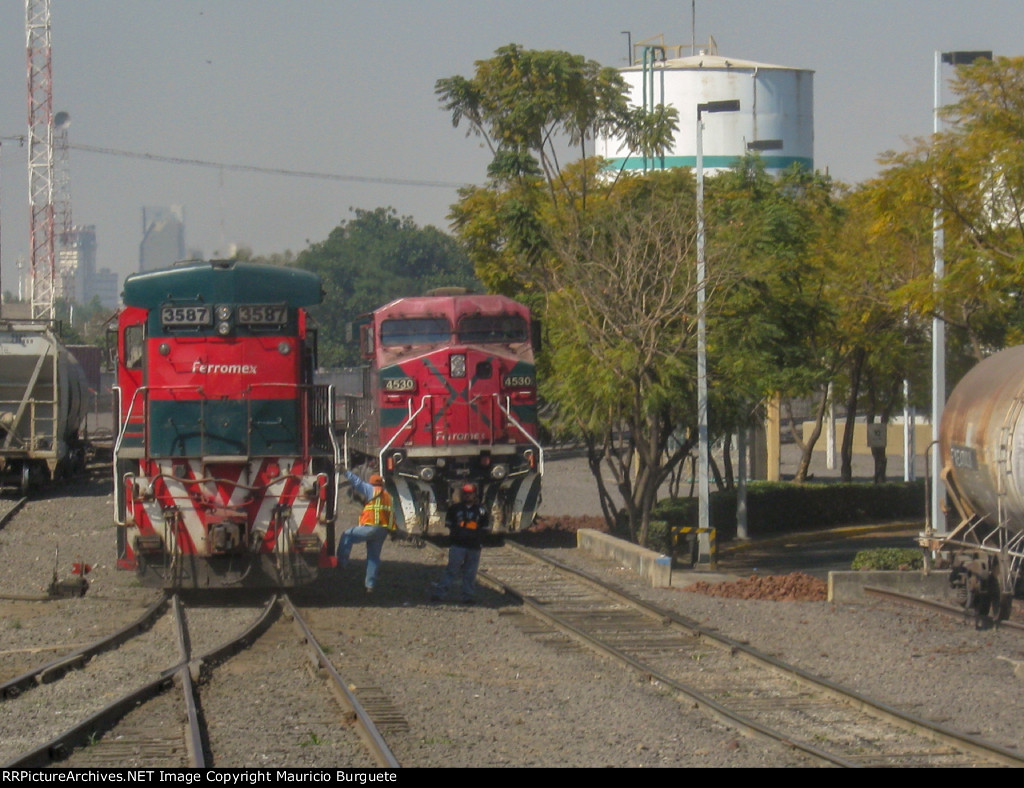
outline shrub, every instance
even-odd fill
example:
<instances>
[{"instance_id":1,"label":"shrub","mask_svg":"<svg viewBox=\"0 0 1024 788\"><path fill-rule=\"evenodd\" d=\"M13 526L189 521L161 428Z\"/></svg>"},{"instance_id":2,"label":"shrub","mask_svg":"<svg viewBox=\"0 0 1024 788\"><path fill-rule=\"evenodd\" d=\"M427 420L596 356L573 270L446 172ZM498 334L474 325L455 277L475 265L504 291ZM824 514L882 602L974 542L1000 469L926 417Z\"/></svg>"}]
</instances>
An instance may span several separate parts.
<instances>
[{"instance_id":1,"label":"shrub","mask_svg":"<svg viewBox=\"0 0 1024 788\"><path fill-rule=\"evenodd\" d=\"M923 555L921 550L912 548L879 548L857 552L850 567L854 570L917 570L923 567Z\"/></svg>"},{"instance_id":2,"label":"shrub","mask_svg":"<svg viewBox=\"0 0 1024 788\"><path fill-rule=\"evenodd\" d=\"M841 525L924 518L924 480L918 482L877 484L867 483L834 483L804 484L759 482L748 485L747 502L747 529L750 537L764 537L796 531L821 530ZM736 490L725 490L712 493L709 503L710 516L719 541L728 541L736 537ZM697 526L698 515L696 498L679 498L658 502L651 519L665 521L670 529Z\"/></svg>"}]
</instances>

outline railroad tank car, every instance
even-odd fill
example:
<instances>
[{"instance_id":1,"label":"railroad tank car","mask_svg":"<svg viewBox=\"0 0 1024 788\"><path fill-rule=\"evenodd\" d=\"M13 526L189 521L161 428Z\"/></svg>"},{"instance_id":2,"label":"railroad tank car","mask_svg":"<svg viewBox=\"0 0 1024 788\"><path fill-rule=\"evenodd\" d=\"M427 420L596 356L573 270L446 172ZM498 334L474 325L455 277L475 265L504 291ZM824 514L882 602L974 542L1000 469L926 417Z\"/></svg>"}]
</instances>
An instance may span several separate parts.
<instances>
[{"instance_id":1,"label":"railroad tank car","mask_svg":"<svg viewBox=\"0 0 1024 788\"><path fill-rule=\"evenodd\" d=\"M331 426L333 389L314 383L316 331L305 309L322 301L321 279L314 274L290 268L233 261L203 261L132 275L126 280L116 326L115 440L113 450L118 567L137 571L144 584L178 588L287 587L311 583L321 571L336 566L334 526L340 448Z\"/></svg>"},{"instance_id":2,"label":"railroad tank car","mask_svg":"<svg viewBox=\"0 0 1024 788\"><path fill-rule=\"evenodd\" d=\"M947 402L940 425L940 447L943 481L959 522L947 535L922 538L925 548L953 553L951 580L962 604L985 616L991 608L997 618L1008 617L1024 556L1024 346L1017 346L996 353L973 367L955 387Z\"/></svg>"},{"instance_id":3,"label":"railroad tank car","mask_svg":"<svg viewBox=\"0 0 1024 788\"><path fill-rule=\"evenodd\" d=\"M38 484L73 473L85 464L85 439L82 432L87 405L88 385L82 367L60 340L57 324L52 321L4 319L0 321L0 474L5 488L15 488L25 495Z\"/></svg>"},{"instance_id":4,"label":"railroad tank car","mask_svg":"<svg viewBox=\"0 0 1024 788\"><path fill-rule=\"evenodd\" d=\"M531 320L529 308L504 296L443 292L395 300L364 317L359 326L360 350L367 363L361 395L346 397L343 420L346 465L365 463L366 470L379 468L388 489L397 502L396 517L400 531L417 536L443 533L446 510L466 482L476 483L481 502L491 509L494 533L508 533L530 527L540 501L544 454L539 440L534 352L539 346L539 324Z\"/></svg>"}]
</instances>

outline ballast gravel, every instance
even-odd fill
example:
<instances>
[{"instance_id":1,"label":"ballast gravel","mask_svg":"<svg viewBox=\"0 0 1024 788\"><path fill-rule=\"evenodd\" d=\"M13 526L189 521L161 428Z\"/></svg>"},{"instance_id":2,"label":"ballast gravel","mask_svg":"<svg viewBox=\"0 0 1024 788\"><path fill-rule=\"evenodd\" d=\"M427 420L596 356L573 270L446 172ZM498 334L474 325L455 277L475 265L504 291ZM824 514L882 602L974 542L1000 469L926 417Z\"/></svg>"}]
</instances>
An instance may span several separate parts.
<instances>
[{"instance_id":1,"label":"ballast gravel","mask_svg":"<svg viewBox=\"0 0 1024 788\"><path fill-rule=\"evenodd\" d=\"M363 551L358 546L347 569L299 596L325 649L356 690L376 699L388 709L385 735L404 767L785 767L814 765L785 748L751 738L720 723L657 686L535 624L514 603L484 587L476 607L429 603L427 588L442 572L444 554L408 542L388 541L377 589L371 596L362 591ZM884 602L856 604L728 599L670 588L649 588L627 570L565 546L548 550L560 560L606 578L638 596L816 674L917 715L1014 749L1024 748L1024 635L1010 630L975 630L971 623ZM115 531L110 480L99 478L48 491L0 530L0 677L5 679L107 633L136 617L157 595L114 566ZM43 602L22 598L44 594L53 579L70 580L72 563L91 563L88 592L82 597ZM239 731L255 725L259 707L240 693L234 710ZM327 768L348 766L315 756L319 736L309 737L310 761ZM249 684L251 691L275 693L275 677ZM357 507L346 502L338 530L355 521ZM253 751L250 766L274 766L263 753ZM60 682L46 701L60 714Z\"/></svg>"}]
</instances>

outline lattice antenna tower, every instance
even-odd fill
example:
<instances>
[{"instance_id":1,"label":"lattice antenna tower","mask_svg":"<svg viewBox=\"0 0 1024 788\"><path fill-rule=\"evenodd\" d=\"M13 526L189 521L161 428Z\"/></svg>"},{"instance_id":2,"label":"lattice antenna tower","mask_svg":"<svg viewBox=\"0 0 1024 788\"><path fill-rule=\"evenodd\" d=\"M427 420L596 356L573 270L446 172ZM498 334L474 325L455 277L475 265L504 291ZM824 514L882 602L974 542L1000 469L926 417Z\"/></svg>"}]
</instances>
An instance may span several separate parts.
<instances>
[{"instance_id":1,"label":"lattice antenna tower","mask_svg":"<svg viewBox=\"0 0 1024 788\"><path fill-rule=\"evenodd\" d=\"M55 211L53 193L54 147L54 132L52 102L52 66L50 12L50 0L26 0L26 20L28 95L28 147L30 234L30 297L32 318L50 320L54 319L55 261Z\"/></svg>"}]
</instances>

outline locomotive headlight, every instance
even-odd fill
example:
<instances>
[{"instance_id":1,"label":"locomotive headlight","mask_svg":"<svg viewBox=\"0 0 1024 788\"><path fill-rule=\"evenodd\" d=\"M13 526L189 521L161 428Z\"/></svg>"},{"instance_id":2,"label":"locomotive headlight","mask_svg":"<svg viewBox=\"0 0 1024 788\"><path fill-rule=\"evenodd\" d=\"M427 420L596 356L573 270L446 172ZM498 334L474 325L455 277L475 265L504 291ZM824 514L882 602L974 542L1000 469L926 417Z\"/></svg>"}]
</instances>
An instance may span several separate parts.
<instances>
[{"instance_id":1,"label":"locomotive headlight","mask_svg":"<svg viewBox=\"0 0 1024 788\"><path fill-rule=\"evenodd\" d=\"M497 480L503 480L508 474L508 466L502 463L497 463L491 469L490 474L492 479Z\"/></svg>"},{"instance_id":2,"label":"locomotive headlight","mask_svg":"<svg viewBox=\"0 0 1024 788\"><path fill-rule=\"evenodd\" d=\"M217 328L218 335L225 336L230 333L231 327L229 323L224 321L218 323Z\"/></svg>"},{"instance_id":3,"label":"locomotive headlight","mask_svg":"<svg viewBox=\"0 0 1024 788\"><path fill-rule=\"evenodd\" d=\"M419 472L419 476L423 481L427 482L431 482L436 477L435 468L431 466L426 466L421 468Z\"/></svg>"},{"instance_id":4,"label":"locomotive headlight","mask_svg":"<svg viewBox=\"0 0 1024 788\"><path fill-rule=\"evenodd\" d=\"M466 358L465 354L452 354L450 357L450 374L452 378L464 378L466 375Z\"/></svg>"},{"instance_id":5,"label":"locomotive headlight","mask_svg":"<svg viewBox=\"0 0 1024 788\"><path fill-rule=\"evenodd\" d=\"M168 343L164 342L160 344L158 349L160 354L163 356L168 356L170 352L170 347Z\"/></svg>"},{"instance_id":6,"label":"locomotive headlight","mask_svg":"<svg viewBox=\"0 0 1024 788\"><path fill-rule=\"evenodd\" d=\"M226 321L230 320L231 316L231 308L226 305L221 305L216 308L216 313L218 321Z\"/></svg>"},{"instance_id":7,"label":"locomotive headlight","mask_svg":"<svg viewBox=\"0 0 1024 788\"><path fill-rule=\"evenodd\" d=\"M287 342L281 341L278 346L278 350L281 355L287 355L290 353L291 349L290 345Z\"/></svg>"}]
</instances>

